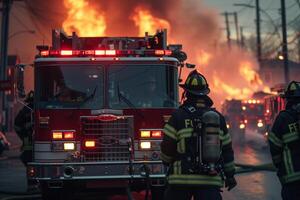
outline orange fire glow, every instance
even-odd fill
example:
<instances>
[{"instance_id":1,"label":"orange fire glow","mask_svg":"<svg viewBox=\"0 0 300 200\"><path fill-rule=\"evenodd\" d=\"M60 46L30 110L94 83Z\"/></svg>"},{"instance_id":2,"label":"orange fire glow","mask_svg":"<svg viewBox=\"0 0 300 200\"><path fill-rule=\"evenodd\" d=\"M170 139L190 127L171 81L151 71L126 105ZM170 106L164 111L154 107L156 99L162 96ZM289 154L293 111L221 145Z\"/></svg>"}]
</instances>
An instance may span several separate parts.
<instances>
[{"instance_id":1,"label":"orange fire glow","mask_svg":"<svg viewBox=\"0 0 300 200\"><path fill-rule=\"evenodd\" d=\"M212 58L212 54L209 53L203 50L201 50L198 54L197 58L197 62L200 67L205 66L207 66Z\"/></svg>"},{"instance_id":2,"label":"orange fire glow","mask_svg":"<svg viewBox=\"0 0 300 200\"><path fill-rule=\"evenodd\" d=\"M253 68L250 62L241 62L240 66L239 67L239 71L240 73L244 78L246 80L252 85L254 85L258 86L263 84L262 80L260 79L259 75Z\"/></svg>"},{"instance_id":3,"label":"orange fire glow","mask_svg":"<svg viewBox=\"0 0 300 200\"><path fill-rule=\"evenodd\" d=\"M64 0L65 7L68 9L68 15L67 19L63 22L63 29L69 34L73 33L71 32L75 32L80 36L90 37L93 36L103 36L105 35L106 25L105 17L104 13L98 10L96 10L91 6L89 4L86 0Z\"/></svg>"},{"instance_id":4,"label":"orange fire glow","mask_svg":"<svg viewBox=\"0 0 300 200\"><path fill-rule=\"evenodd\" d=\"M231 98L240 99L244 99L250 97L253 92L254 91L246 87L240 88L231 85L222 81L215 73L213 76L213 83L214 91L216 91L216 93L223 93L224 97L225 95L227 99L233 99Z\"/></svg>"},{"instance_id":5,"label":"orange fire glow","mask_svg":"<svg viewBox=\"0 0 300 200\"><path fill-rule=\"evenodd\" d=\"M170 23L166 20L155 17L150 13L150 11L142 7L138 7L135 9L135 13L132 17L132 19L137 27L139 27L139 36L144 36L145 32L148 32L149 34L153 34L155 33L157 29L167 29L170 33Z\"/></svg>"}]
</instances>

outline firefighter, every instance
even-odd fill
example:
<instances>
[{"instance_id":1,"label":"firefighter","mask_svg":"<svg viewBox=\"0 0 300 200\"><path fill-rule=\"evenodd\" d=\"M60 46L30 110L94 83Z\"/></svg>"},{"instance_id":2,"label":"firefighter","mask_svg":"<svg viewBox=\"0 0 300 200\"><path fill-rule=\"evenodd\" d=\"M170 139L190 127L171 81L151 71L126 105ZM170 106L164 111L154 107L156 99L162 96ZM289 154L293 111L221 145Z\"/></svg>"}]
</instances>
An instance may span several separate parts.
<instances>
[{"instance_id":1,"label":"firefighter","mask_svg":"<svg viewBox=\"0 0 300 200\"><path fill-rule=\"evenodd\" d=\"M10 145L10 143L7 139L3 132L0 131L0 159L4 150L8 150Z\"/></svg>"},{"instance_id":2,"label":"firefighter","mask_svg":"<svg viewBox=\"0 0 300 200\"><path fill-rule=\"evenodd\" d=\"M219 200L223 198L220 193L225 177L225 187L230 190L237 185L236 181L234 177L235 170L234 159L234 155L230 136L226 127L226 123L224 118L221 114L211 107L214 103L207 95L210 91L208 84L204 76L194 70L188 76L184 84L179 85L184 89L183 97L186 98L182 105L174 112L164 128L164 137L161 146L161 158L165 164L169 166L167 177L168 184L165 193L165 199L169 200L176 199L189 199L193 196L195 200L200 199L210 199Z\"/></svg>"},{"instance_id":3,"label":"firefighter","mask_svg":"<svg viewBox=\"0 0 300 200\"><path fill-rule=\"evenodd\" d=\"M27 96L25 100L26 105L20 110L15 119L14 123L14 127L17 134L22 141L23 142L21 150L22 152L20 158L24 165L27 167L28 162L32 162L33 146L32 147L33 126L32 122L33 106L33 95L34 95L33 91L30 91ZM28 190L29 190L33 189L35 185L32 181L28 181Z\"/></svg>"},{"instance_id":4,"label":"firefighter","mask_svg":"<svg viewBox=\"0 0 300 200\"><path fill-rule=\"evenodd\" d=\"M277 169L277 174L282 185L282 189L281 194L283 200L294 200L299 199L300 193L300 133L299 129L300 117L300 82L292 81L288 85L285 91L284 96L287 102L285 110L281 111L277 116L268 137L269 144L273 162Z\"/></svg>"}]
</instances>

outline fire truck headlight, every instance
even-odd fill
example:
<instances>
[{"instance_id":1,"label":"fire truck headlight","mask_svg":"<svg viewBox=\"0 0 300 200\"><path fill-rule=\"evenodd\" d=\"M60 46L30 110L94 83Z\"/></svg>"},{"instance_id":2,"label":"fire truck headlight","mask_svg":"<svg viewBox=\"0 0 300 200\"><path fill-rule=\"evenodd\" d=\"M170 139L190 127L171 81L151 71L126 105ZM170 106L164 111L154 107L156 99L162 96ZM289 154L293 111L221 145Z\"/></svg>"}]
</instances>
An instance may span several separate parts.
<instances>
[{"instance_id":1,"label":"fire truck headlight","mask_svg":"<svg viewBox=\"0 0 300 200\"><path fill-rule=\"evenodd\" d=\"M151 142L147 141L142 141L140 144L141 149L151 149Z\"/></svg>"},{"instance_id":2,"label":"fire truck headlight","mask_svg":"<svg viewBox=\"0 0 300 200\"><path fill-rule=\"evenodd\" d=\"M262 122L258 122L257 125L259 128L263 127L263 123Z\"/></svg>"},{"instance_id":3,"label":"fire truck headlight","mask_svg":"<svg viewBox=\"0 0 300 200\"><path fill-rule=\"evenodd\" d=\"M239 128L241 129L245 129L245 124L240 124Z\"/></svg>"},{"instance_id":4,"label":"fire truck headlight","mask_svg":"<svg viewBox=\"0 0 300 200\"><path fill-rule=\"evenodd\" d=\"M64 150L75 150L75 143L71 142L68 142L64 143Z\"/></svg>"},{"instance_id":5,"label":"fire truck headlight","mask_svg":"<svg viewBox=\"0 0 300 200\"><path fill-rule=\"evenodd\" d=\"M91 148L95 147L95 143L97 143L93 140L88 140L86 141L85 142L85 147L90 148Z\"/></svg>"},{"instance_id":6,"label":"fire truck headlight","mask_svg":"<svg viewBox=\"0 0 300 200\"><path fill-rule=\"evenodd\" d=\"M230 127L230 125L228 124L226 124L227 129L231 128Z\"/></svg>"}]
</instances>

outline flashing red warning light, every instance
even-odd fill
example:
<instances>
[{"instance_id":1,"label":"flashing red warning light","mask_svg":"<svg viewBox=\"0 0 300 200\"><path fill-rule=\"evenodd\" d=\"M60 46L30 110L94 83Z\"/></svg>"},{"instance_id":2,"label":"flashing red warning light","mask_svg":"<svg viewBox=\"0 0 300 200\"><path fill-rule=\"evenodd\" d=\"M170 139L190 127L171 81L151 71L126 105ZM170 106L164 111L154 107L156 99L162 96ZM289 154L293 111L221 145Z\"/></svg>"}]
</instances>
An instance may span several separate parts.
<instances>
[{"instance_id":1,"label":"flashing red warning light","mask_svg":"<svg viewBox=\"0 0 300 200\"><path fill-rule=\"evenodd\" d=\"M165 50L165 55L169 56L172 55L172 51L170 50Z\"/></svg>"},{"instance_id":2,"label":"flashing red warning light","mask_svg":"<svg viewBox=\"0 0 300 200\"><path fill-rule=\"evenodd\" d=\"M165 55L165 54L164 50L155 50L155 55Z\"/></svg>"},{"instance_id":3,"label":"flashing red warning light","mask_svg":"<svg viewBox=\"0 0 300 200\"><path fill-rule=\"evenodd\" d=\"M105 55L116 55L116 50L106 50L105 53Z\"/></svg>"},{"instance_id":4,"label":"flashing red warning light","mask_svg":"<svg viewBox=\"0 0 300 200\"><path fill-rule=\"evenodd\" d=\"M49 56L49 51L47 50L43 51L40 52L41 56Z\"/></svg>"},{"instance_id":5,"label":"flashing red warning light","mask_svg":"<svg viewBox=\"0 0 300 200\"><path fill-rule=\"evenodd\" d=\"M66 56L69 55L73 55L73 51L71 50L61 50L60 53L60 55Z\"/></svg>"},{"instance_id":6,"label":"flashing red warning light","mask_svg":"<svg viewBox=\"0 0 300 200\"><path fill-rule=\"evenodd\" d=\"M115 56L117 55L122 56L137 55L141 55L143 54L147 56L168 56L172 55L172 51L170 50L148 50L144 51L124 50L78 50L43 50L41 51L40 52L40 56L45 57L52 56L72 56L76 57L77 56Z\"/></svg>"},{"instance_id":7,"label":"flashing red warning light","mask_svg":"<svg viewBox=\"0 0 300 200\"><path fill-rule=\"evenodd\" d=\"M95 50L94 55L105 55L105 50Z\"/></svg>"}]
</instances>

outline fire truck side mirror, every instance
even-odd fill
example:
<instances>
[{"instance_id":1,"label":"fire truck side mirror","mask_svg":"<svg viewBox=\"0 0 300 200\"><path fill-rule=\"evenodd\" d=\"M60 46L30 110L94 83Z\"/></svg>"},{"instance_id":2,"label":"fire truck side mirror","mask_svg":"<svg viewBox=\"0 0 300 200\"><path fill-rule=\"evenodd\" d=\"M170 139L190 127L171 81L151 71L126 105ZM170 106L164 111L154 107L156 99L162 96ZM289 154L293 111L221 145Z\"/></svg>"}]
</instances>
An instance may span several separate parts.
<instances>
[{"instance_id":1,"label":"fire truck side mirror","mask_svg":"<svg viewBox=\"0 0 300 200\"><path fill-rule=\"evenodd\" d=\"M187 63L186 62L186 67L189 68L195 68L197 66L195 64Z\"/></svg>"},{"instance_id":2,"label":"fire truck side mirror","mask_svg":"<svg viewBox=\"0 0 300 200\"><path fill-rule=\"evenodd\" d=\"M27 95L25 93L24 82L24 73L25 67L28 65L24 64L18 64L15 66L16 72L16 83L17 93L19 98L23 98Z\"/></svg>"}]
</instances>

